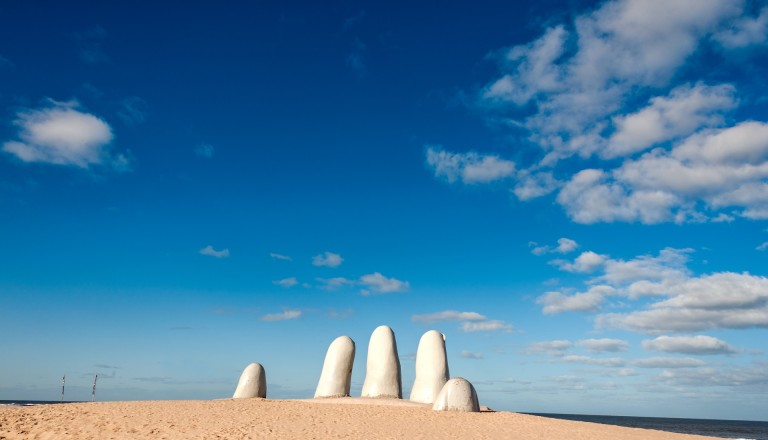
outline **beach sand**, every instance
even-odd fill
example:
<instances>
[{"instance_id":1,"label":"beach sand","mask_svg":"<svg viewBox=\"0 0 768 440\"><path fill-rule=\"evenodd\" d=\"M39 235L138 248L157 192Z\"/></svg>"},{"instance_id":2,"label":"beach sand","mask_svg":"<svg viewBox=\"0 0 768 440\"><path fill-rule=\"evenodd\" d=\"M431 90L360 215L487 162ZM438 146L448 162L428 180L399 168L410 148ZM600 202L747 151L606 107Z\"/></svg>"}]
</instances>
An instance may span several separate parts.
<instances>
[{"instance_id":1,"label":"beach sand","mask_svg":"<svg viewBox=\"0 0 768 440\"><path fill-rule=\"evenodd\" d=\"M268 438L293 439L460 439L552 439L617 440L706 439L704 437L552 419L506 412L457 413L432 411L429 406L394 400L349 398L306 400L234 399L206 401L150 401L59 404L24 407L0 407L0 439L80 439L245 439Z\"/></svg>"}]
</instances>

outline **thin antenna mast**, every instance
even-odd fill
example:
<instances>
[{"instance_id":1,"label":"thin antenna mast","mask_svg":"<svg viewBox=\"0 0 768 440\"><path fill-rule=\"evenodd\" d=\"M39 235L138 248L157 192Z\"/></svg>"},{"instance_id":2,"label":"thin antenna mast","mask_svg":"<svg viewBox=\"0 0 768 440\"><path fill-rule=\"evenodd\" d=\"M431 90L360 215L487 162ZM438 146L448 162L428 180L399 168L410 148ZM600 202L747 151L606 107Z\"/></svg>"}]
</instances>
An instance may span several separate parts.
<instances>
[{"instance_id":1,"label":"thin antenna mast","mask_svg":"<svg viewBox=\"0 0 768 440\"><path fill-rule=\"evenodd\" d=\"M65 386L66 376L65 374L62 378L61 398L61 402L65 401L64 400Z\"/></svg>"},{"instance_id":2,"label":"thin antenna mast","mask_svg":"<svg viewBox=\"0 0 768 440\"><path fill-rule=\"evenodd\" d=\"M96 374L94 378L92 392L92 401L95 402L96 385L98 377L98 374Z\"/></svg>"}]
</instances>

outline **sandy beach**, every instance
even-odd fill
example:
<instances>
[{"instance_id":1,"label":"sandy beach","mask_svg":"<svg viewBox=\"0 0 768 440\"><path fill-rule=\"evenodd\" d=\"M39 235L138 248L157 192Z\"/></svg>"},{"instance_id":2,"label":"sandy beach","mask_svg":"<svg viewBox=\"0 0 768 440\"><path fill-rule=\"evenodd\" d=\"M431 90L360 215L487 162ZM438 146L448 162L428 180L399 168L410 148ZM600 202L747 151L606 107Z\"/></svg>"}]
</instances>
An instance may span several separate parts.
<instances>
[{"instance_id":1,"label":"sandy beach","mask_svg":"<svg viewBox=\"0 0 768 440\"><path fill-rule=\"evenodd\" d=\"M245 439L268 438L295 439L324 439L353 438L366 439L435 438L498 439L670 440L703 439L710 437L704 437L552 419L507 412L455 413L432 411L429 406L401 401L346 398L338 399L298 400L232 399L208 401L150 401L61 404L24 407L0 407L0 439L101 439Z\"/></svg>"}]
</instances>

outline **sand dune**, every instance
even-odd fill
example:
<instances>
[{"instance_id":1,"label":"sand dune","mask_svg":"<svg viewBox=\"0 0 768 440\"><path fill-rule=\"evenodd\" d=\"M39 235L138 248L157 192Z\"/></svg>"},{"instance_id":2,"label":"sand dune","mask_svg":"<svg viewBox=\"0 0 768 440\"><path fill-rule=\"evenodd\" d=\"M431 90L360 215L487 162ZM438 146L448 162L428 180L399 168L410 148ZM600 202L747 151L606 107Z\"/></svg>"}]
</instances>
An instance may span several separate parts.
<instances>
[{"instance_id":1,"label":"sand dune","mask_svg":"<svg viewBox=\"0 0 768 440\"><path fill-rule=\"evenodd\" d=\"M0 407L0 439L80 439L247 439L270 438L293 439L335 439L344 438L367 439L564 439L617 440L706 439L703 437L551 419L506 412L452 413L431 411L430 406L395 400L342 398L338 399L294 400L234 399L207 401L160 401L84 403L19 407Z\"/></svg>"}]
</instances>

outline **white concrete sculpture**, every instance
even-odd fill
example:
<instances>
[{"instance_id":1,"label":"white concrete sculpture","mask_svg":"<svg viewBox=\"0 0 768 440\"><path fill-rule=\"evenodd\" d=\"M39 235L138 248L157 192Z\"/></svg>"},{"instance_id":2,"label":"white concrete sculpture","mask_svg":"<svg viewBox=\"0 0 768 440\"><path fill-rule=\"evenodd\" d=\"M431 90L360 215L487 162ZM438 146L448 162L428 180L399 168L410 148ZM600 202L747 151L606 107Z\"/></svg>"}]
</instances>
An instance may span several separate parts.
<instances>
[{"instance_id":1,"label":"white concrete sculpture","mask_svg":"<svg viewBox=\"0 0 768 440\"><path fill-rule=\"evenodd\" d=\"M433 406L433 410L438 411L451 411L474 412L479 412L480 408L476 392L472 384L468 381L460 377L458 378L453 378L446 382L442 389L436 398Z\"/></svg>"},{"instance_id":2,"label":"white concrete sculpture","mask_svg":"<svg viewBox=\"0 0 768 440\"><path fill-rule=\"evenodd\" d=\"M445 343L444 335L439 332L434 330L430 330L421 337L416 354L415 379L410 396L411 401L430 404L434 402L436 397L450 377L449 373Z\"/></svg>"},{"instance_id":3,"label":"white concrete sculpture","mask_svg":"<svg viewBox=\"0 0 768 440\"><path fill-rule=\"evenodd\" d=\"M265 369L258 363L252 363L246 367L241 375L235 392L232 398L266 398L267 390Z\"/></svg>"},{"instance_id":4,"label":"white concrete sculpture","mask_svg":"<svg viewBox=\"0 0 768 440\"><path fill-rule=\"evenodd\" d=\"M371 336L368 349L366 375L362 390L362 397L395 398L402 399L401 370L394 333L390 327L383 325L376 328Z\"/></svg>"},{"instance_id":5,"label":"white concrete sculpture","mask_svg":"<svg viewBox=\"0 0 768 440\"><path fill-rule=\"evenodd\" d=\"M351 374L353 366L355 353L355 345L353 340L346 336L342 336L335 339L329 346L324 362L321 374L314 397L342 397L349 396L351 383Z\"/></svg>"}]
</instances>

